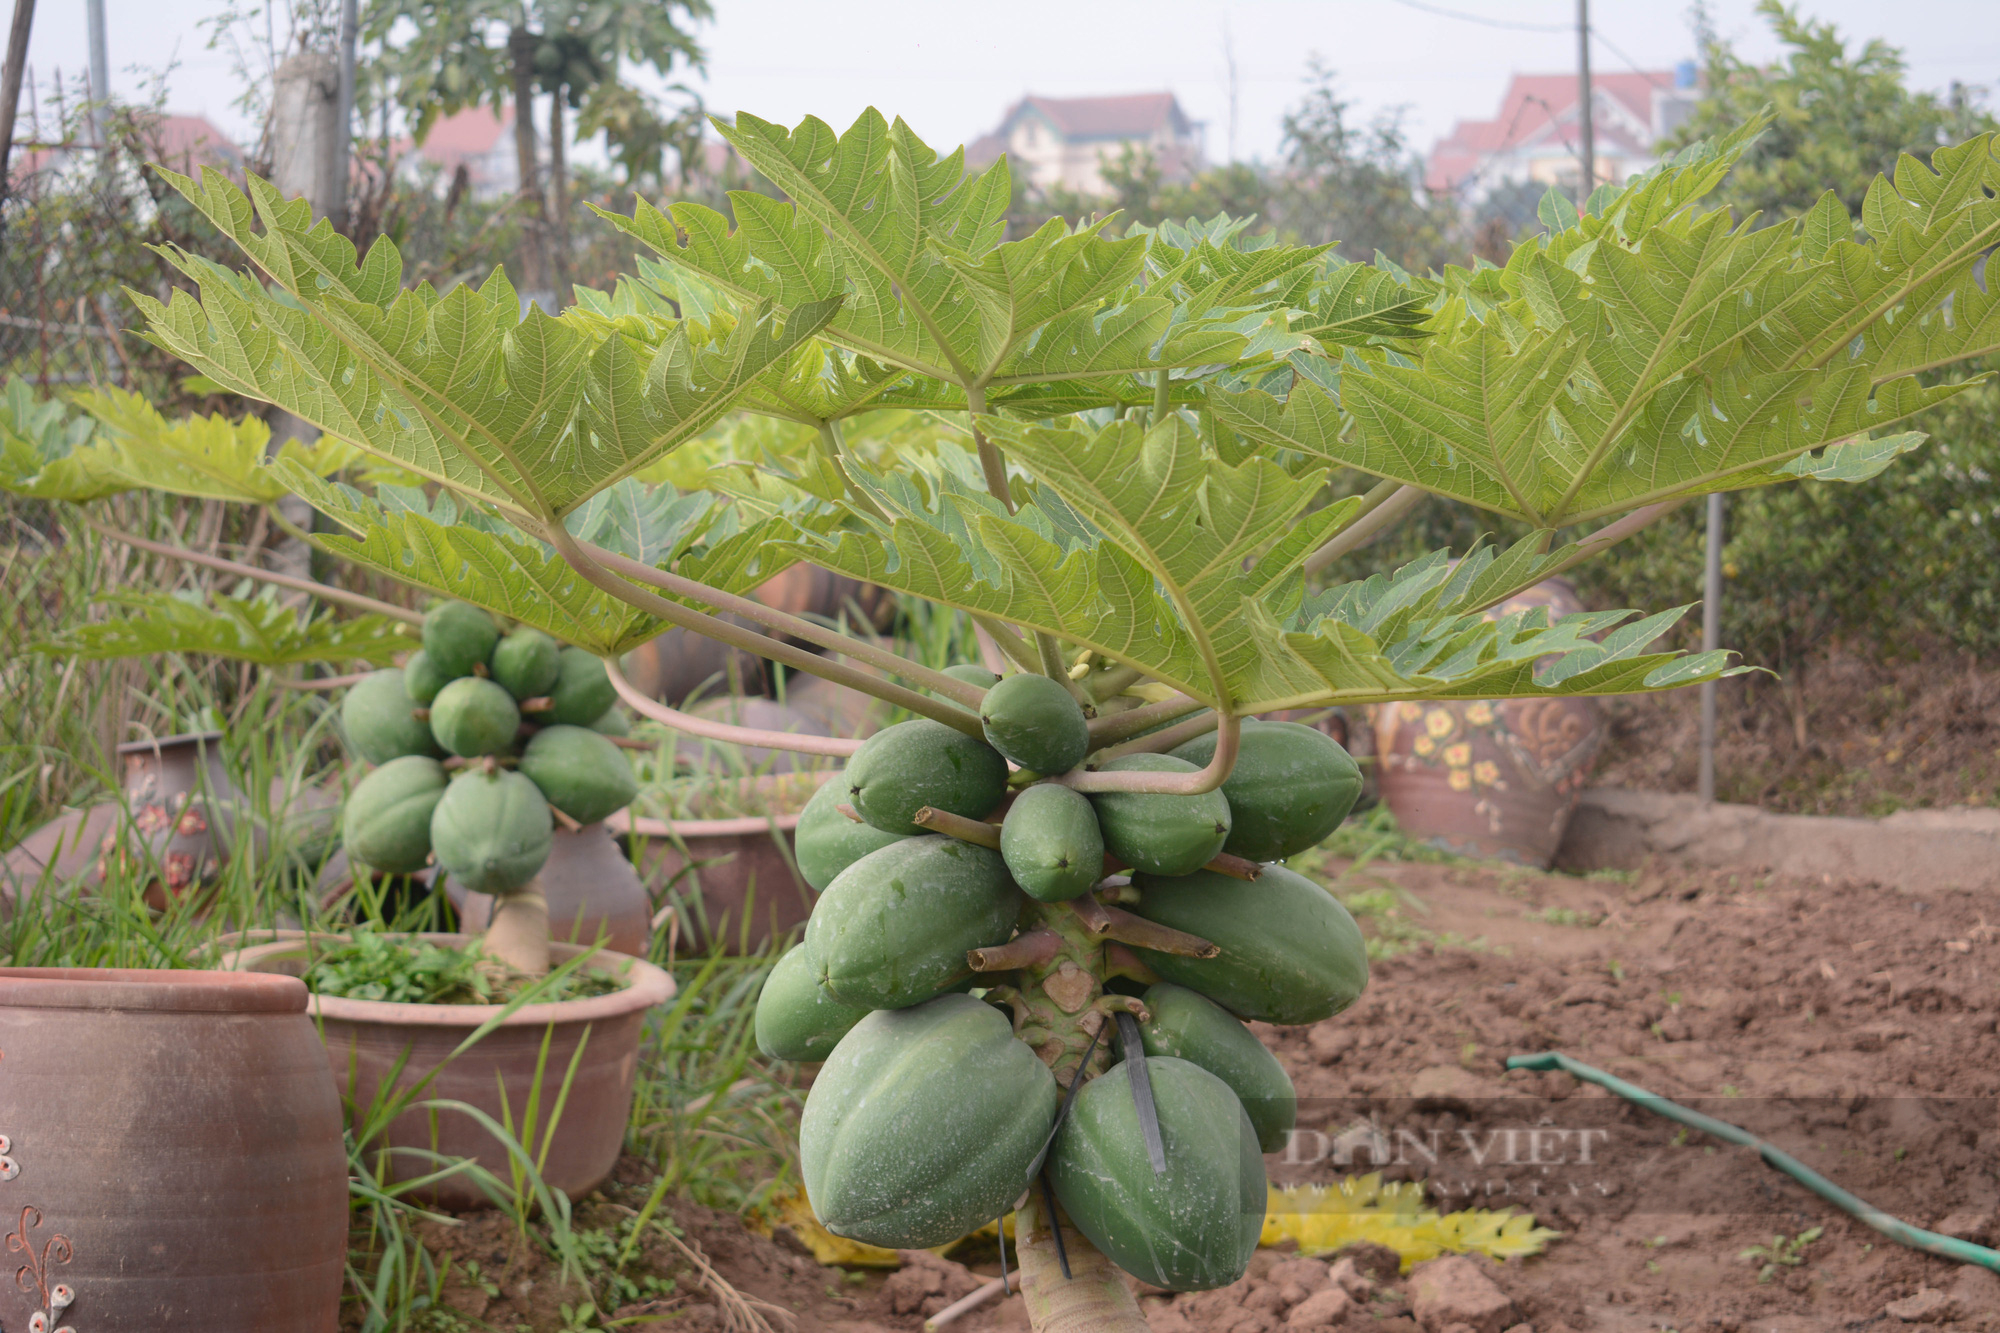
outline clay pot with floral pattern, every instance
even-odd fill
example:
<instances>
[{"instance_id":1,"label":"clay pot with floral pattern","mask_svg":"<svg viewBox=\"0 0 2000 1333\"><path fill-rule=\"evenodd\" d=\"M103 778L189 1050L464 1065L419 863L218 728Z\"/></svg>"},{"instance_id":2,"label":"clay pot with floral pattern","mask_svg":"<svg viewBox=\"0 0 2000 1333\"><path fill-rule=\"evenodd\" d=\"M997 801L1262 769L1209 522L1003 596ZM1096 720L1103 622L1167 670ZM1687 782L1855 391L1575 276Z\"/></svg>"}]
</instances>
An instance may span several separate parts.
<instances>
[{"instance_id":1,"label":"clay pot with floral pattern","mask_svg":"<svg viewBox=\"0 0 2000 1333\"><path fill-rule=\"evenodd\" d=\"M1545 869L1552 863L1605 736L1602 708L1589 697L1482 701L1403 702L1374 708L1374 728L1382 799L1407 834L1461 855L1501 859ZM1535 586L1487 613L1488 620L1535 607L1547 607L1552 620L1583 609L1567 580L1554 579Z\"/></svg>"},{"instance_id":2,"label":"clay pot with floral pattern","mask_svg":"<svg viewBox=\"0 0 2000 1333\"><path fill-rule=\"evenodd\" d=\"M307 991L296 978L194 970L0 968L0 1220L10 1281L0 1281L0 1327L19 1332L196 1329L221 1333L334 1333L340 1312L349 1210L341 1109L332 1072L306 1007Z\"/></svg>"},{"instance_id":3,"label":"clay pot with floral pattern","mask_svg":"<svg viewBox=\"0 0 2000 1333\"><path fill-rule=\"evenodd\" d=\"M98 877L104 880L123 873L143 873L156 863L161 874L145 890L148 904L158 909L212 878L229 848L239 794L222 761L220 732L203 732L132 742L116 748L123 768L122 788L131 813L131 826L112 830L103 840Z\"/></svg>"}]
</instances>

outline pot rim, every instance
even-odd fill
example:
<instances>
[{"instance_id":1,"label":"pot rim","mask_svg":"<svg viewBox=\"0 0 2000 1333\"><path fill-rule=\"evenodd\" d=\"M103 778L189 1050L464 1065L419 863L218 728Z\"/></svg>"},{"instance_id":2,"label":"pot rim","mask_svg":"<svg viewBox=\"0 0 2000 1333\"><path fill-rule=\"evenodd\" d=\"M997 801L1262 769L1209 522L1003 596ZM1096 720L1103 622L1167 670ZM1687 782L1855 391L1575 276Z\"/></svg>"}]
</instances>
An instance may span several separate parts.
<instances>
[{"instance_id":1,"label":"pot rim","mask_svg":"<svg viewBox=\"0 0 2000 1333\"><path fill-rule=\"evenodd\" d=\"M153 1012L266 1013L305 1013L309 993L299 978L274 973L250 973L228 970L31 967L0 967L0 1010L37 1008Z\"/></svg>"},{"instance_id":2,"label":"pot rim","mask_svg":"<svg viewBox=\"0 0 2000 1333\"><path fill-rule=\"evenodd\" d=\"M158 750L171 745L192 742L201 745L211 741L220 742L226 734L221 731L203 731L186 733L127 742L115 747L116 753L121 755Z\"/></svg>"},{"instance_id":3,"label":"pot rim","mask_svg":"<svg viewBox=\"0 0 2000 1333\"><path fill-rule=\"evenodd\" d=\"M506 1028L608 1020L643 1011L672 999L677 989L672 975L647 961L605 950L584 966L595 972L621 974L629 980L627 986L614 994L524 1005L514 1010L499 1025ZM478 1028L507 1011L505 1005L458 1005L362 1000L313 994L296 978L285 978L297 984L307 1000L300 1007L324 1020L395 1026ZM302 954L312 940L345 938L328 933L310 936L297 937L230 951L217 962L221 968L244 972L260 971L259 965ZM401 932L429 942L462 946L479 937L460 933ZM551 942L551 957L558 962L592 951L583 945Z\"/></svg>"}]
</instances>

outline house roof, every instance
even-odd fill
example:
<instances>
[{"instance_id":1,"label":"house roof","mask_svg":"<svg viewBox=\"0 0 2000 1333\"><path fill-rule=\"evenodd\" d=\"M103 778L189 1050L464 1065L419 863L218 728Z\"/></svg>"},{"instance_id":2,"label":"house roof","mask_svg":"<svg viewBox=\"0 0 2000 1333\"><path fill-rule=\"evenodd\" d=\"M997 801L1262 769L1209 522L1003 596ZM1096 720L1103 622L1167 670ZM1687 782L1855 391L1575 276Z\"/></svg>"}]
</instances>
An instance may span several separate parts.
<instances>
[{"instance_id":1,"label":"house roof","mask_svg":"<svg viewBox=\"0 0 2000 1333\"><path fill-rule=\"evenodd\" d=\"M1069 142L1115 142L1150 138L1165 130L1175 137L1192 132L1194 125L1171 92L1060 99L1029 94L1009 108L996 129L965 146L968 166L983 168L999 158L1015 125L1027 115L1036 115Z\"/></svg>"},{"instance_id":2,"label":"house roof","mask_svg":"<svg viewBox=\"0 0 2000 1333\"><path fill-rule=\"evenodd\" d=\"M478 104L439 118L433 122L418 151L427 159L448 166L490 153L513 128L514 118L511 103L498 113L485 104Z\"/></svg>"},{"instance_id":3,"label":"house roof","mask_svg":"<svg viewBox=\"0 0 2000 1333\"><path fill-rule=\"evenodd\" d=\"M1513 75L1502 101L1498 117L1485 121L1461 121L1435 145L1426 162L1426 187L1433 190L1452 190L1477 170L1483 155L1531 147L1550 140L1574 146L1579 87L1576 74ZM1600 115L1593 128L1598 144L1632 153L1646 153L1652 149L1654 92L1675 88L1675 73L1666 71L1597 74L1592 78L1594 106L1611 115Z\"/></svg>"},{"instance_id":4,"label":"house roof","mask_svg":"<svg viewBox=\"0 0 2000 1333\"><path fill-rule=\"evenodd\" d=\"M154 128L158 150L170 164L238 166L242 159L242 150L204 116L168 114L160 117Z\"/></svg>"}]
</instances>

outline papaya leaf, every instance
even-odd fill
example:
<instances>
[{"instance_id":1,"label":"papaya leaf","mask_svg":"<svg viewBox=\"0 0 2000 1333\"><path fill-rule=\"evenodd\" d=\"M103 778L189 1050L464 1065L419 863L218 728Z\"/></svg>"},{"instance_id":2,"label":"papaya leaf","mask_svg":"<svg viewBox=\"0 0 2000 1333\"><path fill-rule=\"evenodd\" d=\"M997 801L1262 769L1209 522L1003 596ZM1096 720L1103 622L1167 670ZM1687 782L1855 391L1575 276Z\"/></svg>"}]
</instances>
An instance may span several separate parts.
<instances>
[{"instance_id":1,"label":"papaya leaf","mask_svg":"<svg viewBox=\"0 0 2000 1333\"><path fill-rule=\"evenodd\" d=\"M0 489L30 498L84 502L130 489L124 480L105 468L105 452L89 446L96 425L88 415L75 412L59 401L38 399L29 381L12 377L0 397Z\"/></svg>"},{"instance_id":2,"label":"papaya leaf","mask_svg":"<svg viewBox=\"0 0 2000 1333\"><path fill-rule=\"evenodd\" d=\"M251 595L217 595L210 603L188 593L125 592L98 599L133 614L108 621L79 625L31 646L47 654L96 660L163 653L199 653L245 661L269 668L308 663L361 661L378 667L416 646L403 623L377 614L337 620L330 611L304 620L296 609L281 605L276 590L265 588Z\"/></svg>"},{"instance_id":3,"label":"papaya leaf","mask_svg":"<svg viewBox=\"0 0 2000 1333\"><path fill-rule=\"evenodd\" d=\"M1291 448L1551 528L1604 517L1652 503L1840 471L1882 451L1870 436L1968 386L1919 384L1912 371L1985 350L2000 328L1970 274L1983 248L2000 240L2000 167L1984 139L1934 155L1935 172L1905 158L1894 189L1879 181L1864 215L1872 241L1826 240L1841 229L1830 217L1756 231L1686 207L1716 175L1712 157L1628 187L1604 212L1518 253L1487 291L1497 299L1481 313L1465 302L1424 345L1421 361L1350 360L1339 381L1339 399L1304 381L1282 402L1256 389L1212 398L1216 418L1253 442ZM1788 466L1803 455L1831 447L1841 464Z\"/></svg>"},{"instance_id":4,"label":"papaya leaf","mask_svg":"<svg viewBox=\"0 0 2000 1333\"><path fill-rule=\"evenodd\" d=\"M498 269L477 292L463 285L440 297L426 285L405 291L389 279L401 273L393 245L382 237L356 268L351 245L254 176L248 196L206 168L200 183L165 174L279 284L288 301L172 248L162 253L201 287L201 300L177 291L167 305L135 292L152 340L236 393L274 403L380 458L504 510L558 520L599 490L638 470L719 420L755 378L811 336L839 305L836 299L795 307L781 323L762 310L736 319L725 338L708 342L693 336L699 326L646 322L657 339L649 346L612 334L595 316L552 318L531 306L524 316L517 296Z\"/></svg>"}]
</instances>

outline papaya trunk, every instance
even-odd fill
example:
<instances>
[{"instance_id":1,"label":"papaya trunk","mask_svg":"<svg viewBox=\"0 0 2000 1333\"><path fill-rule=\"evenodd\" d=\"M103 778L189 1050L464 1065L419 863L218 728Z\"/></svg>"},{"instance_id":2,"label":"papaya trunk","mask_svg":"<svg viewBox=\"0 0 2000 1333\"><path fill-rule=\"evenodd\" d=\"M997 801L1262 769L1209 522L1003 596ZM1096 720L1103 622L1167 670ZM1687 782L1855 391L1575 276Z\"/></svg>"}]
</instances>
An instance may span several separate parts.
<instances>
[{"instance_id":1,"label":"papaya trunk","mask_svg":"<svg viewBox=\"0 0 2000 1333\"><path fill-rule=\"evenodd\" d=\"M1025 1304L1034 1333L1146 1333L1148 1326L1119 1270L1074 1228L1046 1215L1039 1201L1031 1197L1030 1202L1017 1211L1017 1251ZM1051 1226L1059 1224L1070 1276L1064 1277Z\"/></svg>"},{"instance_id":2,"label":"papaya trunk","mask_svg":"<svg viewBox=\"0 0 2000 1333\"><path fill-rule=\"evenodd\" d=\"M534 976L546 975L550 965L550 935L547 903L540 881L537 877L519 890L498 899L491 922L482 939L482 953L519 972Z\"/></svg>"}]
</instances>

